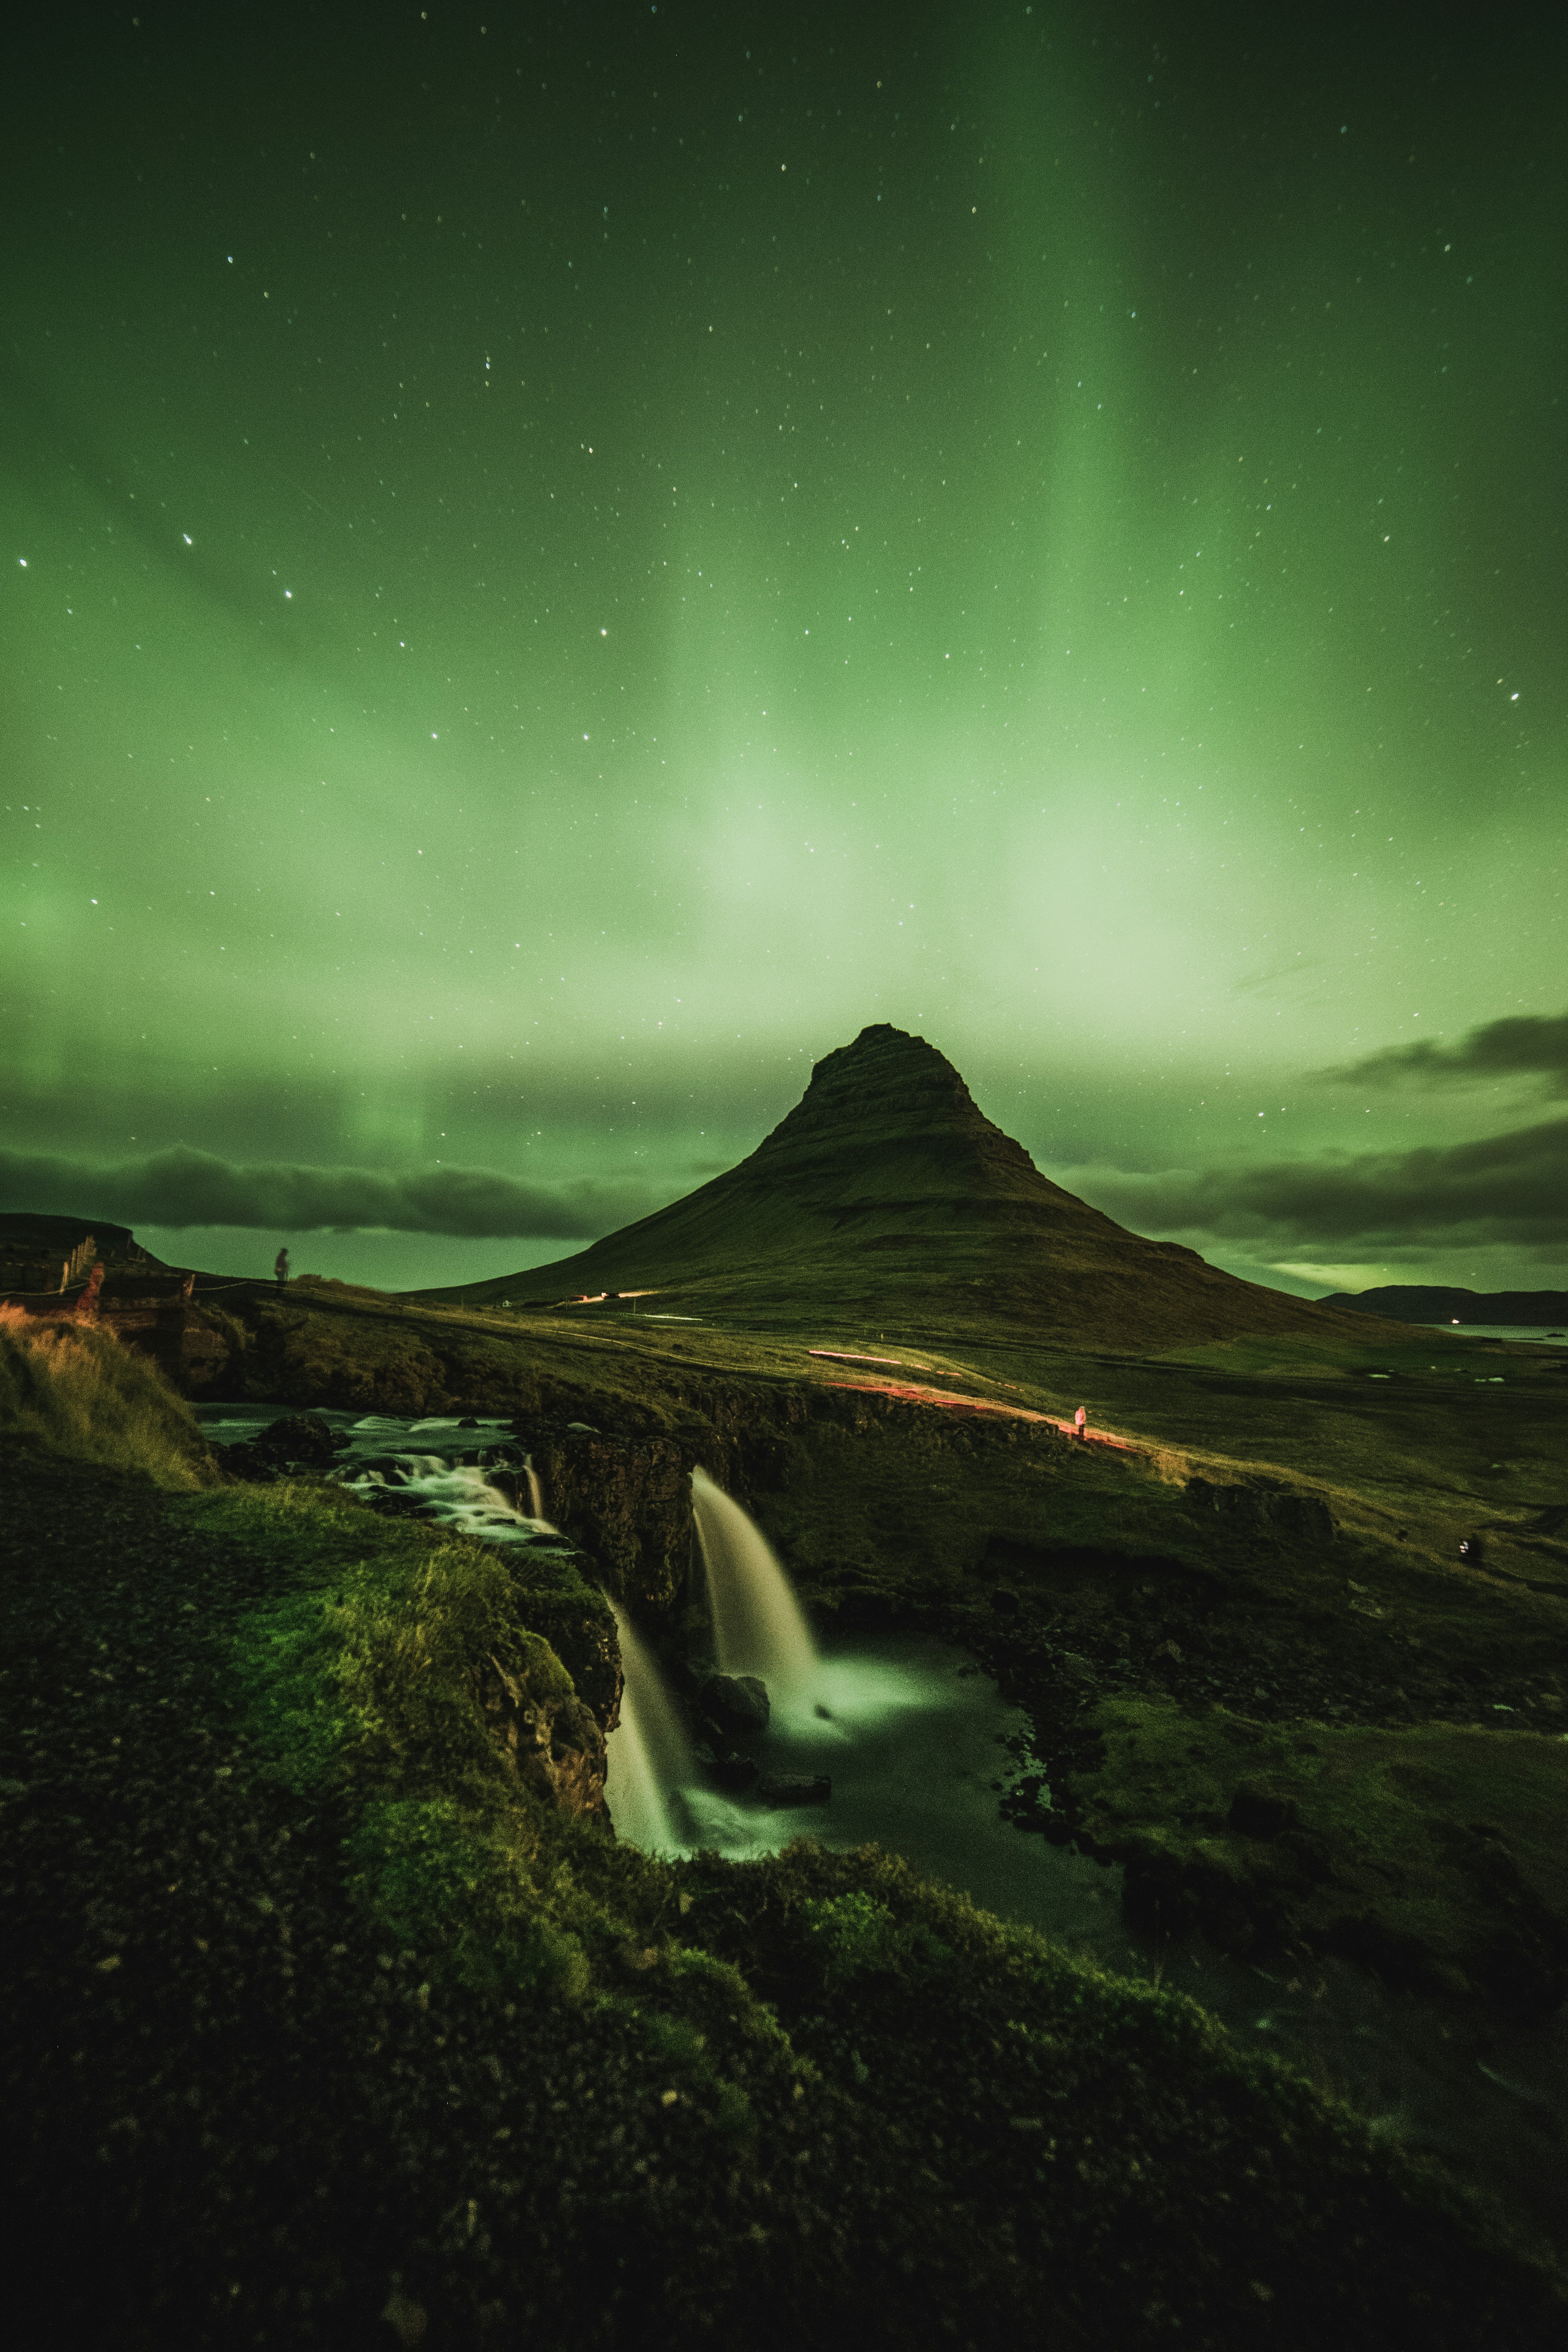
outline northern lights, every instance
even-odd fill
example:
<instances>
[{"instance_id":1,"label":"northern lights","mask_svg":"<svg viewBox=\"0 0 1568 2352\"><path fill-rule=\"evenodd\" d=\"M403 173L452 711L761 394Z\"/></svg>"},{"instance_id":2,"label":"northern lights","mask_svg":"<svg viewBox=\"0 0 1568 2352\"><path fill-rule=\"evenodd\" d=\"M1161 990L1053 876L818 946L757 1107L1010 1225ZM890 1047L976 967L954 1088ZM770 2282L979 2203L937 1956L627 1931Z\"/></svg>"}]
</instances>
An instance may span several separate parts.
<instances>
[{"instance_id":1,"label":"northern lights","mask_svg":"<svg viewBox=\"0 0 1568 2352\"><path fill-rule=\"evenodd\" d=\"M281 1239L320 1271L414 1285L534 1264L684 1192L742 1156L800 1095L813 1061L878 1020L928 1035L1047 1174L1139 1230L1186 1240L1217 1264L1305 1294L1394 1280L1549 1287L1568 1279L1568 1022L1563 1013L1563 59L1531 25L1268 26L1220 9L709 10L664 6L509 16L417 7L230 24L164 9L81 11L36 45L8 99L7 315L0 367L5 895L0 1205L121 1217L182 1263L263 1272Z\"/></svg>"}]
</instances>

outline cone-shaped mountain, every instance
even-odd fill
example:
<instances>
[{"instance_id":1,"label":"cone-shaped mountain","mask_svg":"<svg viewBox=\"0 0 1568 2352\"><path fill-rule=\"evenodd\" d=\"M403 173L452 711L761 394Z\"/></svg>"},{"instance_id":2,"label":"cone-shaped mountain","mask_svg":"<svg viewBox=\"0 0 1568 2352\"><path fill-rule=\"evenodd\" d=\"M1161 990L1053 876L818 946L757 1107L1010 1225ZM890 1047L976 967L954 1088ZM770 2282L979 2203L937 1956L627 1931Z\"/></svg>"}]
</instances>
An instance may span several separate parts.
<instances>
[{"instance_id":1,"label":"cone-shaped mountain","mask_svg":"<svg viewBox=\"0 0 1568 2352\"><path fill-rule=\"evenodd\" d=\"M1338 1313L1221 1274L1186 1248L1138 1237L1040 1174L1026 1151L983 1115L956 1068L925 1040L885 1024L875 1024L816 1065L804 1097L746 1160L691 1194L562 1261L481 1286L464 1286L467 1298L538 1302L605 1290L680 1290L658 1303L699 1315L725 1308L786 1315L826 1308L931 1322L998 1324L1121 1347L1248 1331L1323 1328Z\"/></svg>"}]
</instances>

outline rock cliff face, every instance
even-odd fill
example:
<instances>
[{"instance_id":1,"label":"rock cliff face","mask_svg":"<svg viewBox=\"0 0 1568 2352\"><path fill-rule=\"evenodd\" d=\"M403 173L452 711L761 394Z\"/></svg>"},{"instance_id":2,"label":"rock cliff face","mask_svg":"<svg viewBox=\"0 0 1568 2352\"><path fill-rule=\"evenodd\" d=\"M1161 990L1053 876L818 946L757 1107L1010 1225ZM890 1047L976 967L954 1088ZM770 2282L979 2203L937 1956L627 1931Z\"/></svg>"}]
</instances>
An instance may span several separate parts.
<instances>
[{"instance_id":1,"label":"rock cliff face","mask_svg":"<svg viewBox=\"0 0 1568 2352\"><path fill-rule=\"evenodd\" d=\"M664 1616L684 1591L691 1554L693 1526L689 1477L691 1464L680 1444L666 1437L611 1437L588 1429L544 1429L521 1418L516 1425L542 1485L546 1517L592 1558L606 1591L640 1612Z\"/></svg>"},{"instance_id":2,"label":"rock cliff face","mask_svg":"<svg viewBox=\"0 0 1568 2352\"><path fill-rule=\"evenodd\" d=\"M624 1678L614 1618L601 1592L593 1582L594 1562L575 1553L508 1549L500 1554L514 1579L519 1621L546 1640L570 1676L575 1691L605 1735L618 1727Z\"/></svg>"},{"instance_id":3,"label":"rock cliff face","mask_svg":"<svg viewBox=\"0 0 1568 2352\"><path fill-rule=\"evenodd\" d=\"M480 1675L479 1697L496 1743L510 1759L524 1785L563 1811L592 1818L605 1818L606 1733L589 1706L574 1690L568 1670L541 1634L524 1635L521 1671L510 1671L492 1656Z\"/></svg>"}]
</instances>

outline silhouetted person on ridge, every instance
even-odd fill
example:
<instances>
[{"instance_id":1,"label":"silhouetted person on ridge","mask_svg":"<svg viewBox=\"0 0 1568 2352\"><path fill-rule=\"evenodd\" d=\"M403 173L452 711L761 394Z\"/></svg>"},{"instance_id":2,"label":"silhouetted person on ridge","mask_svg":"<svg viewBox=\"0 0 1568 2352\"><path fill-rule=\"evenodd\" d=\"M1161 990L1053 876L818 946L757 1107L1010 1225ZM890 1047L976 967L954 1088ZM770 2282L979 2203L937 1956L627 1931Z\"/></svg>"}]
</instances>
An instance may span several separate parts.
<instances>
[{"instance_id":1,"label":"silhouetted person on ridge","mask_svg":"<svg viewBox=\"0 0 1568 2352\"><path fill-rule=\"evenodd\" d=\"M275 1262L274 1273L277 1281L280 1286L288 1282L289 1271L289 1253L286 1247L280 1249Z\"/></svg>"}]
</instances>

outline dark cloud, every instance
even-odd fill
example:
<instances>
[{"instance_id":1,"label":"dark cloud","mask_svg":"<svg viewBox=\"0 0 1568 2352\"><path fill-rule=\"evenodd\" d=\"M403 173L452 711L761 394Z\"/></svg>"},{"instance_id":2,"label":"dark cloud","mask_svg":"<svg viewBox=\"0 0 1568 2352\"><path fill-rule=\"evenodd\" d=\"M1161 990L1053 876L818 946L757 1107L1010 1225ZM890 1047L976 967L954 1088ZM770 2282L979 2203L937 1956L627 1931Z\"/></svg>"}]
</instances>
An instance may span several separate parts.
<instances>
[{"instance_id":1,"label":"dark cloud","mask_svg":"<svg viewBox=\"0 0 1568 2352\"><path fill-rule=\"evenodd\" d=\"M1522 1074L1546 1076L1552 1094L1568 1093L1568 1013L1557 1016L1517 1016L1501 1018L1475 1029L1456 1046L1447 1050L1430 1040L1385 1050L1359 1063L1323 1072L1330 1080L1384 1085L1408 1079L1437 1083L1468 1082Z\"/></svg>"},{"instance_id":2,"label":"dark cloud","mask_svg":"<svg viewBox=\"0 0 1568 2352\"><path fill-rule=\"evenodd\" d=\"M63 1208L130 1224L260 1228L294 1233L370 1228L468 1238L595 1238L663 1204L647 1185L584 1181L556 1185L526 1183L492 1171L437 1166L400 1175L359 1169L269 1165L238 1166L197 1150L177 1148L138 1160L98 1167L51 1157L0 1151L0 1209L32 1212Z\"/></svg>"},{"instance_id":3,"label":"dark cloud","mask_svg":"<svg viewBox=\"0 0 1568 2352\"><path fill-rule=\"evenodd\" d=\"M1495 1138L1454 1146L1279 1163L1259 1168L1096 1178L1089 1188L1095 1204L1144 1233L1206 1233L1230 1238L1271 1238L1300 1245L1449 1237L1533 1246L1568 1242L1568 1119L1558 1119Z\"/></svg>"}]
</instances>

